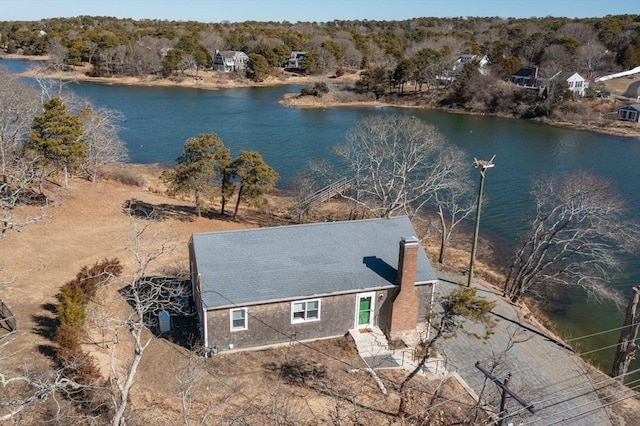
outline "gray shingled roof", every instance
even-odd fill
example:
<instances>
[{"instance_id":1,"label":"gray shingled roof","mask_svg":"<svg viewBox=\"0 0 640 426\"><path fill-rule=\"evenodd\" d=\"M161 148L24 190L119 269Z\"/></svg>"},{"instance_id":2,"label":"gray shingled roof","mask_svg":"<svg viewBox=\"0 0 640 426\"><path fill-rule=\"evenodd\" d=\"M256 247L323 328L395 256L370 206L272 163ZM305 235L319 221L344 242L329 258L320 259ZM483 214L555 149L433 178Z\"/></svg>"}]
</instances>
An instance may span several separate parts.
<instances>
[{"instance_id":1,"label":"gray shingled roof","mask_svg":"<svg viewBox=\"0 0 640 426\"><path fill-rule=\"evenodd\" d=\"M628 110L632 109L640 112L640 104L630 104L618 108L618 110Z\"/></svg>"},{"instance_id":2,"label":"gray shingled roof","mask_svg":"<svg viewBox=\"0 0 640 426\"><path fill-rule=\"evenodd\" d=\"M223 232L194 234L192 239L200 280L203 303L207 309L212 309L320 296L324 295L367 291L394 286L398 260L400 239L416 235L408 217L395 218L310 224ZM422 248L420 246L416 284L434 282L437 278Z\"/></svg>"}]
</instances>

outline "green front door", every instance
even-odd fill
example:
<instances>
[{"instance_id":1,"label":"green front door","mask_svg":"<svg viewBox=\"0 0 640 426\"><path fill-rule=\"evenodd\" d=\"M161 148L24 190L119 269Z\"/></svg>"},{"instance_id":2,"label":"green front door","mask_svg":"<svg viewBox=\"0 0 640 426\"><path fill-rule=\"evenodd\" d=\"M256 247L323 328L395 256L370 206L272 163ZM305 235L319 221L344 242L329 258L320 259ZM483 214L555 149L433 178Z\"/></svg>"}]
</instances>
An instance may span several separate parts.
<instances>
[{"instance_id":1,"label":"green front door","mask_svg":"<svg viewBox=\"0 0 640 426\"><path fill-rule=\"evenodd\" d=\"M364 294L358 295L357 300L357 307L356 328L364 328L373 325L373 312L374 294L368 293L370 294Z\"/></svg>"}]
</instances>

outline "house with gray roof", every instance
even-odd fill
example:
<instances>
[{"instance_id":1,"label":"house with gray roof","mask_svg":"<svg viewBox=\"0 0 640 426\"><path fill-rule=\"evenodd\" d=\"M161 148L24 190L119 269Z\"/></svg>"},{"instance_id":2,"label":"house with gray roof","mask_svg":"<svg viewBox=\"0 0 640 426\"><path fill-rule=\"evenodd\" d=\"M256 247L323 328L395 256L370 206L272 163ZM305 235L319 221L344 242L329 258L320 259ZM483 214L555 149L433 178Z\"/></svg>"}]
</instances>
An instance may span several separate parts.
<instances>
[{"instance_id":1,"label":"house with gray roof","mask_svg":"<svg viewBox=\"0 0 640 426\"><path fill-rule=\"evenodd\" d=\"M550 79L544 72L538 69L538 67L525 67L519 69L516 73L511 76L510 82L516 85L528 88L533 88L537 89L545 87Z\"/></svg>"},{"instance_id":2,"label":"house with gray roof","mask_svg":"<svg viewBox=\"0 0 640 426\"><path fill-rule=\"evenodd\" d=\"M249 58L247 54L241 51L216 51L213 60L213 71L230 72L240 72L246 69Z\"/></svg>"},{"instance_id":3,"label":"house with gray roof","mask_svg":"<svg viewBox=\"0 0 640 426\"><path fill-rule=\"evenodd\" d=\"M352 329L366 329L373 326L380 327L391 339L424 323L430 308L431 297L437 278L408 218L404 217L309 224L208 233L194 234L189 243L191 278L202 344L211 352L262 347L292 342L342 336Z\"/></svg>"},{"instance_id":4,"label":"house with gray roof","mask_svg":"<svg viewBox=\"0 0 640 426\"><path fill-rule=\"evenodd\" d=\"M640 122L640 104L630 104L632 105L627 105L619 107L616 113L618 119L623 121Z\"/></svg>"}]
</instances>

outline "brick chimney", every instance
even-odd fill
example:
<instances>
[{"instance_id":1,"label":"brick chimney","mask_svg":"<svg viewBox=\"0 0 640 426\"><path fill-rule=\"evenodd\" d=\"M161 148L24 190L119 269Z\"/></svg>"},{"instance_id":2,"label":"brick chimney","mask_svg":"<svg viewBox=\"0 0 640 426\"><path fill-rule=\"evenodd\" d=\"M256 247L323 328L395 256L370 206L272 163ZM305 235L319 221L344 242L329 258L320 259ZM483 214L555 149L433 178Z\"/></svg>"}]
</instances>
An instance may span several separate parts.
<instances>
[{"instance_id":1,"label":"brick chimney","mask_svg":"<svg viewBox=\"0 0 640 426\"><path fill-rule=\"evenodd\" d=\"M400 245L397 277L399 288L399 292L393 302L392 307L390 329L391 334L402 331L415 329L417 325L419 302L417 294L415 290L415 281L418 257L419 243L416 237L408 237L401 240Z\"/></svg>"}]
</instances>

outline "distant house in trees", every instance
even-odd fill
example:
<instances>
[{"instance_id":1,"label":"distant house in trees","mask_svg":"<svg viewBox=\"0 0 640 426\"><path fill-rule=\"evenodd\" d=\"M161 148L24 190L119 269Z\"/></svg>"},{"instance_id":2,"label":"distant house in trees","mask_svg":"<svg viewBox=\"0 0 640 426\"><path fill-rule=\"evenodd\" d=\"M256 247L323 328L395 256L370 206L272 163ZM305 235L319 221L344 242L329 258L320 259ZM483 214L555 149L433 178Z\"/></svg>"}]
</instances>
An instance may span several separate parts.
<instances>
[{"instance_id":1,"label":"distant house in trees","mask_svg":"<svg viewBox=\"0 0 640 426\"><path fill-rule=\"evenodd\" d=\"M514 74L510 77L510 82L514 84L522 87L538 89L546 87L550 79L546 74L537 67L525 67L520 69Z\"/></svg>"},{"instance_id":2,"label":"distant house in trees","mask_svg":"<svg viewBox=\"0 0 640 426\"><path fill-rule=\"evenodd\" d=\"M577 73L566 73L562 76L561 71L549 77L544 71L538 69L538 67L526 67L519 70L510 77L510 82L522 87L534 89L547 89L553 81L559 84L564 80L566 85L565 88L570 91L576 96L585 96L586 90L589 86L589 82Z\"/></svg>"},{"instance_id":3,"label":"distant house in trees","mask_svg":"<svg viewBox=\"0 0 640 426\"><path fill-rule=\"evenodd\" d=\"M486 55L481 56L479 55L464 54L459 56L453 64L450 69L445 69L443 73L436 78L445 84L449 84L456 80L457 76L461 73L467 63L471 63L476 62L478 70L481 74L486 75L488 71L486 67L490 62Z\"/></svg>"},{"instance_id":4,"label":"distant house in trees","mask_svg":"<svg viewBox=\"0 0 640 426\"><path fill-rule=\"evenodd\" d=\"M216 51L213 63L213 71L232 72L244 71L246 68L247 62L249 58L246 53L239 51Z\"/></svg>"},{"instance_id":5,"label":"distant house in trees","mask_svg":"<svg viewBox=\"0 0 640 426\"><path fill-rule=\"evenodd\" d=\"M304 57L307 53L308 52L298 51L293 51L290 56L287 63L286 68L289 69L303 69L303 61Z\"/></svg>"},{"instance_id":6,"label":"distant house in trees","mask_svg":"<svg viewBox=\"0 0 640 426\"><path fill-rule=\"evenodd\" d=\"M191 277L196 311L198 315L201 341L207 350L213 353L340 336L353 329L365 329L378 326L389 336L398 337L425 324L437 278L408 218L404 217L309 224L222 232L194 234L189 243Z\"/></svg>"},{"instance_id":7,"label":"distant house in trees","mask_svg":"<svg viewBox=\"0 0 640 426\"><path fill-rule=\"evenodd\" d=\"M485 55L482 56L478 55L464 54L459 56L453 66L453 72L460 72L464 67L467 63L477 62L478 69L483 75L487 72L486 65L490 64L489 58Z\"/></svg>"},{"instance_id":8,"label":"distant house in trees","mask_svg":"<svg viewBox=\"0 0 640 426\"><path fill-rule=\"evenodd\" d=\"M576 96L584 97L586 93L586 89L589 87L589 82L577 73L573 73L566 79L567 85L567 89L573 93Z\"/></svg>"},{"instance_id":9,"label":"distant house in trees","mask_svg":"<svg viewBox=\"0 0 640 426\"><path fill-rule=\"evenodd\" d=\"M623 121L640 122L640 104L631 104L633 105L628 105L617 108L617 118Z\"/></svg>"}]
</instances>

